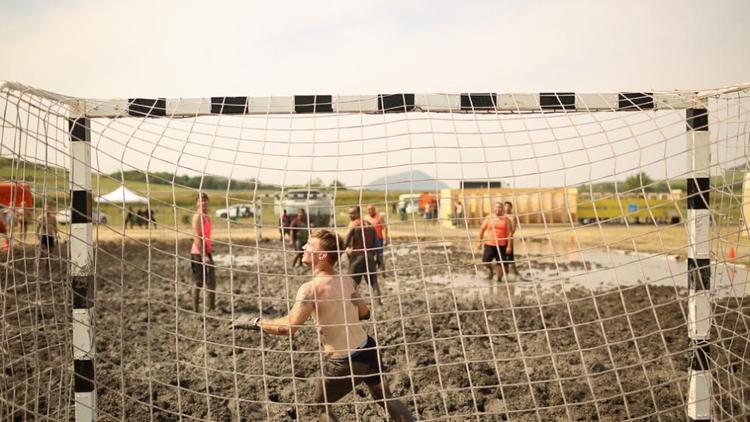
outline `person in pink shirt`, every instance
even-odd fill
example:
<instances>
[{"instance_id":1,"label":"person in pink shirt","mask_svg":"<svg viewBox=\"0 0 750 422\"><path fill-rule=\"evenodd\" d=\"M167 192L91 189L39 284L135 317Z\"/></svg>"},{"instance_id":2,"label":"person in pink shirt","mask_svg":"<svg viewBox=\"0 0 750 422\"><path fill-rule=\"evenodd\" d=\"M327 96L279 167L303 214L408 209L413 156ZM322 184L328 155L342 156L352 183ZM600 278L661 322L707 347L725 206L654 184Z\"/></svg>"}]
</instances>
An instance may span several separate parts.
<instances>
[{"instance_id":1,"label":"person in pink shirt","mask_svg":"<svg viewBox=\"0 0 750 422\"><path fill-rule=\"evenodd\" d=\"M193 310L198 313L198 308L201 288L205 285L204 296L204 310L213 311L215 307L215 293L216 285L214 263L212 256L211 225L211 219L207 212L209 199L207 194L202 192L198 194L197 205L197 211L192 217L193 240L191 250L191 268L195 285L192 289L192 294Z\"/></svg>"}]
</instances>

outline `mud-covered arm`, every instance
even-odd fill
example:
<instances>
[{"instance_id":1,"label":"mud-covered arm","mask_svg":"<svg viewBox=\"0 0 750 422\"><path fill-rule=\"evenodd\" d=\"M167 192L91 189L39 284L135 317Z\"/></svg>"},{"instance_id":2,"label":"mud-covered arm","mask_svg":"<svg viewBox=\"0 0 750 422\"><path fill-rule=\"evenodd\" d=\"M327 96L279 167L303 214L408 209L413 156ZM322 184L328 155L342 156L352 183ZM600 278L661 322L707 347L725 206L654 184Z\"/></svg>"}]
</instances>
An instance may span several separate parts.
<instances>
[{"instance_id":1,"label":"mud-covered arm","mask_svg":"<svg viewBox=\"0 0 750 422\"><path fill-rule=\"evenodd\" d=\"M354 233L354 229L350 226L346 236L345 241L344 247L345 249L351 247L353 240Z\"/></svg>"},{"instance_id":2,"label":"mud-covered arm","mask_svg":"<svg viewBox=\"0 0 750 422\"><path fill-rule=\"evenodd\" d=\"M370 317L370 312L369 308L365 302L359 294L356 291L351 294L352 303L357 307L358 315L359 320L368 320Z\"/></svg>"},{"instance_id":3,"label":"mud-covered arm","mask_svg":"<svg viewBox=\"0 0 750 422\"><path fill-rule=\"evenodd\" d=\"M351 249L353 246L354 237L355 233L356 227L352 227L352 225L349 225L349 230L346 236L344 244L344 249L346 250L347 254L351 254Z\"/></svg>"},{"instance_id":4,"label":"mud-covered arm","mask_svg":"<svg viewBox=\"0 0 750 422\"><path fill-rule=\"evenodd\" d=\"M508 239L507 244L506 251L510 253L513 249L514 245L514 234L516 229L514 221L510 217L506 217L508 222L509 227L508 234Z\"/></svg>"},{"instance_id":5,"label":"mud-covered arm","mask_svg":"<svg viewBox=\"0 0 750 422\"><path fill-rule=\"evenodd\" d=\"M194 214L192 219L193 239L193 243L196 247L200 251L202 256L204 251L203 238L203 230L202 226L201 217L199 214Z\"/></svg>"},{"instance_id":6,"label":"mud-covered arm","mask_svg":"<svg viewBox=\"0 0 750 422\"><path fill-rule=\"evenodd\" d=\"M487 220L486 220L482 223L478 236L478 241L480 245L480 247L482 243L484 238L484 234L487 229Z\"/></svg>"},{"instance_id":7,"label":"mud-covered arm","mask_svg":"<svg viewBox=\"0 0 750 422\"><path fill-rule=\"evenodd\" d=\"M284 335L295 334L300 327L304 325L314 309L315 304L311 284L305 283L299 289L293 306L288 315L283 317L269 320L260 319L257 324L259 329L267 334L276 335Z\"/></svg>"}]
</instances>

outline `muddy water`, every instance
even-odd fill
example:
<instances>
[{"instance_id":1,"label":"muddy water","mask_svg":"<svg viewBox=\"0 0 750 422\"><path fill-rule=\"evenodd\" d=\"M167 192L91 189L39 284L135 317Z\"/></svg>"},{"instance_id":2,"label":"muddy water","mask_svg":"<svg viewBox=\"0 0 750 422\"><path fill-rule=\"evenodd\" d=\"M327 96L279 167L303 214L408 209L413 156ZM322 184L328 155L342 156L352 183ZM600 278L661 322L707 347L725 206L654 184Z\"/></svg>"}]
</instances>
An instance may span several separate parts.
<instances>
[{"instance_id":1,"label":"muddy water","mask_svg":"<svg viewBox=\"0 0 750 422\"><path fill-rule=\"evenodd\" d=\"M620 420L632 418L683 420L690 354L685 319L684 261L616 252L531 249L517 253L519 270L526 281L503 283L486 281L476 253L444 242L397 246L389 256L382 306L376 304L365 327L381 347L382 361L393 391L421 420ZM173 243L153 243L150 251L137 244L102 244L97 248L96 361L100 416L102 420L176 420L188 418L215 420L310 420L312 390L321 373L318 337L313 327L304 327L291 339L228 329L229 320L240 315L280 316L286 313L299 285L310 278L307 271L291 268L292 255L279 251L277 243L262 243L260 249L250 245L217 246L217 310L207 314L191 312L187 240L175 252ZM69 340L69 304L64 273L58 269L36 275L26 273L20 260L5 281L5 320L2 395L4 402L22 403L12 416L23 419L25 409L57 419L69 418L72 398ZM718 389L739 394L736 385L746 386L747 366L725 360L747 356L748 302L725 301L714 340L733 353L717 354L714 361L723 377L716 382L735 383ZM361 387L333 407L343 421L383 420L384 413ZM715 400L738 415L741 403L720 395ZM359 286L368 301L370 292Z\"/></svg>"},{"instance_id":2,"label":"muddy water","mask_svg":"<svg viewBox=\"0 0 750 422\"><path fill-rule=\"evenodd\" d=\"M573 243L554 244L547 242L525 242L517 253L516 261L520 276L509 275L509 281L519 283L513 286L514 292L527 293L532 289L525 283L539 283L532 290L585 288L593 290L619 288L645 284L683 289L687 287L687 264L685 259L677 255L643 253L613 249L598 248L578 249ZM410 284L419 287L440 286L454 288L457 292L474 289L486 289L495 290L496 284L485 280L486 271L479 262L479 253L469 257L475 263L474 268L459 265L451 271L437 275L425 275L425 284L411 280ZM747 267L729 262L712 262L712 295L717 298L750 296L750 279ZM397 248L394 252L395 257L405 256L413 253L442 255L453 253L451 244L437 243Z\"/></svg>"}]
</instances>

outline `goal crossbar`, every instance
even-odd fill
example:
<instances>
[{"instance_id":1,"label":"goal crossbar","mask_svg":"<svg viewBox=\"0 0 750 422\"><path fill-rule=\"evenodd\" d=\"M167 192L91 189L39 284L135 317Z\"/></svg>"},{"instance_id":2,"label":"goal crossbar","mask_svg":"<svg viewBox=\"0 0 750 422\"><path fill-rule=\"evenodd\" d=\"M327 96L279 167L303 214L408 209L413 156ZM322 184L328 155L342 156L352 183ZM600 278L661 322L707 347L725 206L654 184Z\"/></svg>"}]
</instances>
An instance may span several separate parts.
<instances>
[{"instance_id":1,"label":"goal crossbar","mask_svg":"<svg viewBox=\"0 0 750 422\"><path fill-rule=\"evenodd\" d=\"M697 108L705 108L707 98L750 89L750 82L723 88L701 91L630 91L602 93L550 92L528 93L500 93L420 94L408 93L361 95L303 95L262 97L250 96L223 96L200 98L162 98L92 99L79 99L34 88L14 82L5 82L0 85L0 90L16 90L22 95L32 95L50 99L68 106L72 115L77 117L96 118L146 117L187 118L216 115L238 115L360 113L372 114L414 112L506 114L510 113L591 112L611 112L675 110Z\"/></svg>"}]
</instances>

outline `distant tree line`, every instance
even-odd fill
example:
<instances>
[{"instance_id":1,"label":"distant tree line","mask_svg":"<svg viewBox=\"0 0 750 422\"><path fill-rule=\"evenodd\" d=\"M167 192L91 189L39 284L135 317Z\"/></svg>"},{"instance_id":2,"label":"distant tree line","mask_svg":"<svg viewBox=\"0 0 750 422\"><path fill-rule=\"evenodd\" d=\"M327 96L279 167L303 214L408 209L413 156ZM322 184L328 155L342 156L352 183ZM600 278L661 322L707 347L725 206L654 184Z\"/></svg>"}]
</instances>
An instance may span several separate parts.
<instances>
[{"instance_id":1,"label":"distant tree line","mask_svg":"<svg viewBox=\"0 0 750 422\"><path fill-rule=\"evenodd\" d=\"M602 182L578 185L578 191L582 193L591 191L602 193L607 193L638 192L643 191L648 193L655 192L664 192L668 193L672 190L678 189L684 192L688 189L685 179L675 180L664 180L656 181L644 172L627 177L624 181L612 182Z\"/></svg>"},{"instance_id":2,"label":"distant tree line","mask_svg":"<svg viewBox=\"0 0 750 422\"><path fill-rule=\"evenodd\" d=\"M226 190L228 186L230 190L252 190L256 188L272 189L277 187L276 185L262 184L254 179L241 180L218 176L206 175L200 176L178 175L167 172L150 172L146 173L140 171L132 170L123 172L116 172L109 175L114 179L121 179L125 181L139 182L146 183L148 174L148 183L155 184L169 185L173 184L197 189Z\"/></svg>"}]
</instances>

